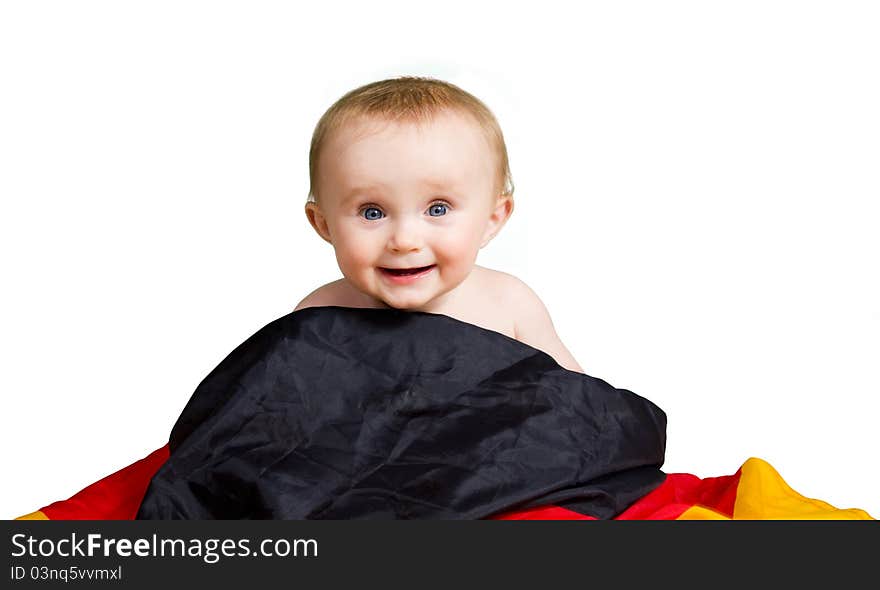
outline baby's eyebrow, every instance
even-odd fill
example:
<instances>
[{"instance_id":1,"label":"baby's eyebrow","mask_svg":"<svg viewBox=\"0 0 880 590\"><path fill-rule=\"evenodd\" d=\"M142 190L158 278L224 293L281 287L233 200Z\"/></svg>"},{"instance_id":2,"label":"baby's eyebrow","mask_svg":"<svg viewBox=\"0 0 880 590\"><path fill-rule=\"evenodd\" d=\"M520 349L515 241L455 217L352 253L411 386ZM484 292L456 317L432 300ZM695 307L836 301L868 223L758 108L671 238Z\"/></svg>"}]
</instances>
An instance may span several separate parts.
<instances>
[{"instance_id":1,"label":"baby's eyebrow","mask_svg":"<svg viewBox=\"0 0 880 590\"><path fill-rule=\"evenodd\" d=\"M440 188L438 189L452 188L455 186L456 182L446 179L426 179L423 184L432 188Z\"/></svg>"},{"instance_id":2,"label":"baby's eyebrow","mask_svg":"<svg viewBox=\"0 0 880 590\"><path fill-rule=\"evenodd\" d=\"M342 204L347 204L356 198L366 193L371 193L384 187L384 185L378 184L373 185L353 186L349 188L343 193Z\"/></svg>"},{"instance_id":3,"label":"baby's eyebrow","mask_svg":"<svg viewBox=\"0 0 880 590\"><path fill-rule=\"evenodd\" d=\"M380 183L368 184L348 187L343 194L342 203L344 206L357 197L387 188L386 184ZM456 190L456 183L447 180L437 179L427 179L422 181L422 185L433 190Z\"/></svg>"}]
</instances>

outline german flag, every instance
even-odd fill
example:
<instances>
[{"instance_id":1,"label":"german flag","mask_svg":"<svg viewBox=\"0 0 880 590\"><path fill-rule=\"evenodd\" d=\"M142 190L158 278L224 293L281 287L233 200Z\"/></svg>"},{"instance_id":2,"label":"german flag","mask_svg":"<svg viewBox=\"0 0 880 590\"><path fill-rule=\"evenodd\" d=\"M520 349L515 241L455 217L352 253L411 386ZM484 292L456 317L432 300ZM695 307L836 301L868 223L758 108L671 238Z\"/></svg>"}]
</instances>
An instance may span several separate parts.
<instances>
[{"instance_id":1,"label":"german flag","mask_svg":"<svg viewBox=\"0 0 880 590\"><path fill-rule=\"evenodd\" d=\"M821 500L806 497L793 490L770 464L760 458L748 458L733 475L703 478L687 473L669 473L662 484L613 518L617 520L874 520L866 511L854 508L841 509ZM167 445L138 461L88 486L67 500L58 501L17 519L24 520L134 520L151 478L169 456ZM499 520L596 520L595 516L560 506L548 505L529 509L509 511L488 517Z\"/></svg>"},{"instance_id":2,"label":"german flag","mask_svg":"<svg viewBox=\"0 0 880 590\"><path fill-rule=\"evenodd\" d=\"M444 519L769 519L872 518L863 510L838 508L793 491L767 462L751 457L734 474L702 479L689 473L665 474L666 414L650 400L597 378L561 368L548 354L500 334L443 315L395 310L322 307L299 310L270 323L237 347L200 383L174 425L166 446L73 495L21 518L36 519Z\"/></svg>"}]
</instances>

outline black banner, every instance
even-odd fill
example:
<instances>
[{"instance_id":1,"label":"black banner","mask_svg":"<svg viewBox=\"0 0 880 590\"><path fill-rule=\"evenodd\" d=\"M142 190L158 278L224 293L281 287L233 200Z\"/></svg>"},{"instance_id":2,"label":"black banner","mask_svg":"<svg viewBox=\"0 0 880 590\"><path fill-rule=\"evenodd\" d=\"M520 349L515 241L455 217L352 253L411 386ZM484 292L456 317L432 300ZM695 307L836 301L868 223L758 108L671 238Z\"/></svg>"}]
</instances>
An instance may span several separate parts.
<instances>
[{"instance_id":1,"label":"black banner","mask_svg":"<svg viewBox=\"0 0 880 590\"><path fill-rule=\"evenodd\" d=\"M617 585L644 582L684 583L699 574L704 582L737 579L766 582L775 575L788 584L797 581L864 584L877 576L869 567L880 546L880 525L875 521L467 521L3 521L3 588L71 586L149 588L195 583L200 588L252 585L261 588L289 588L307 583L333 587L338 584L395 587L429 585L535 587L565 579L589 583L601 580Z\"/></svg>"}]
</instances>

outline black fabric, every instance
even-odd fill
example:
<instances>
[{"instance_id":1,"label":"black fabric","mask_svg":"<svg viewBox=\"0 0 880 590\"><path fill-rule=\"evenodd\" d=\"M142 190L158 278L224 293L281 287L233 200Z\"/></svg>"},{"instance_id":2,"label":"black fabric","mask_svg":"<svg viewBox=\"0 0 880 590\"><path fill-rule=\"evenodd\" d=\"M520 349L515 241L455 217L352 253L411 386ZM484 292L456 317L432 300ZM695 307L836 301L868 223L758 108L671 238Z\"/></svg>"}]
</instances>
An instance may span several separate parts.
<instances>
[{"instance_id":1,"label":"black fabric","mask_svg":"<svg viewBox=\"0 0 880 590\"><path fill-rule=\"evenodd\" d=\"M386 309L319 307L296 311L268 324L230 353L199 385L170 433L170 457L153 478L137 514L138 519L480 519L510 510L547 505L565 505L599 518L611 518L664 481L665 413L649 400L596 378L562 368L547 354L501 334L442 315Z\"/></svg>"}]
</instances>

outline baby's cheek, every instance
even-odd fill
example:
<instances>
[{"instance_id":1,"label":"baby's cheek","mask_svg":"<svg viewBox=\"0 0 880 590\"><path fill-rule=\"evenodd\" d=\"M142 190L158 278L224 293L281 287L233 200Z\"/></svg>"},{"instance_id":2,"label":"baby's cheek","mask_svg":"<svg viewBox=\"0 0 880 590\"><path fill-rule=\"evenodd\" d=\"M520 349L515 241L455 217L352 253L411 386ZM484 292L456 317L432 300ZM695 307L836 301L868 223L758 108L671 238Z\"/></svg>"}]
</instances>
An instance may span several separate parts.
<instances>
[{"instance_id":1,"label":"baby's cheek","mask_svg":"<svg viewBox=\"0 0 880 590\"><path fill-rule=\"evenodd\" d=\"M444 241L439 251L438 261L445 269L450 278L456 277L462 280L472 270L478 248L474 247L463 235L460 239Z\"/></svg>"},{"instance_id":2,"label":"baby's cheek","mask_svg":"<svg viewBox=\"0 0 880 590\"><path fill-rule=\"evenodd\" d=\"M363 243L360 248L356 243L349 243L345 241L341 241L337 243L336 252L337 261L340 269L346 277L355 279L362 278L372 269L373 261L368 248L363 247Z\"/></svg>"}]
</instances>

